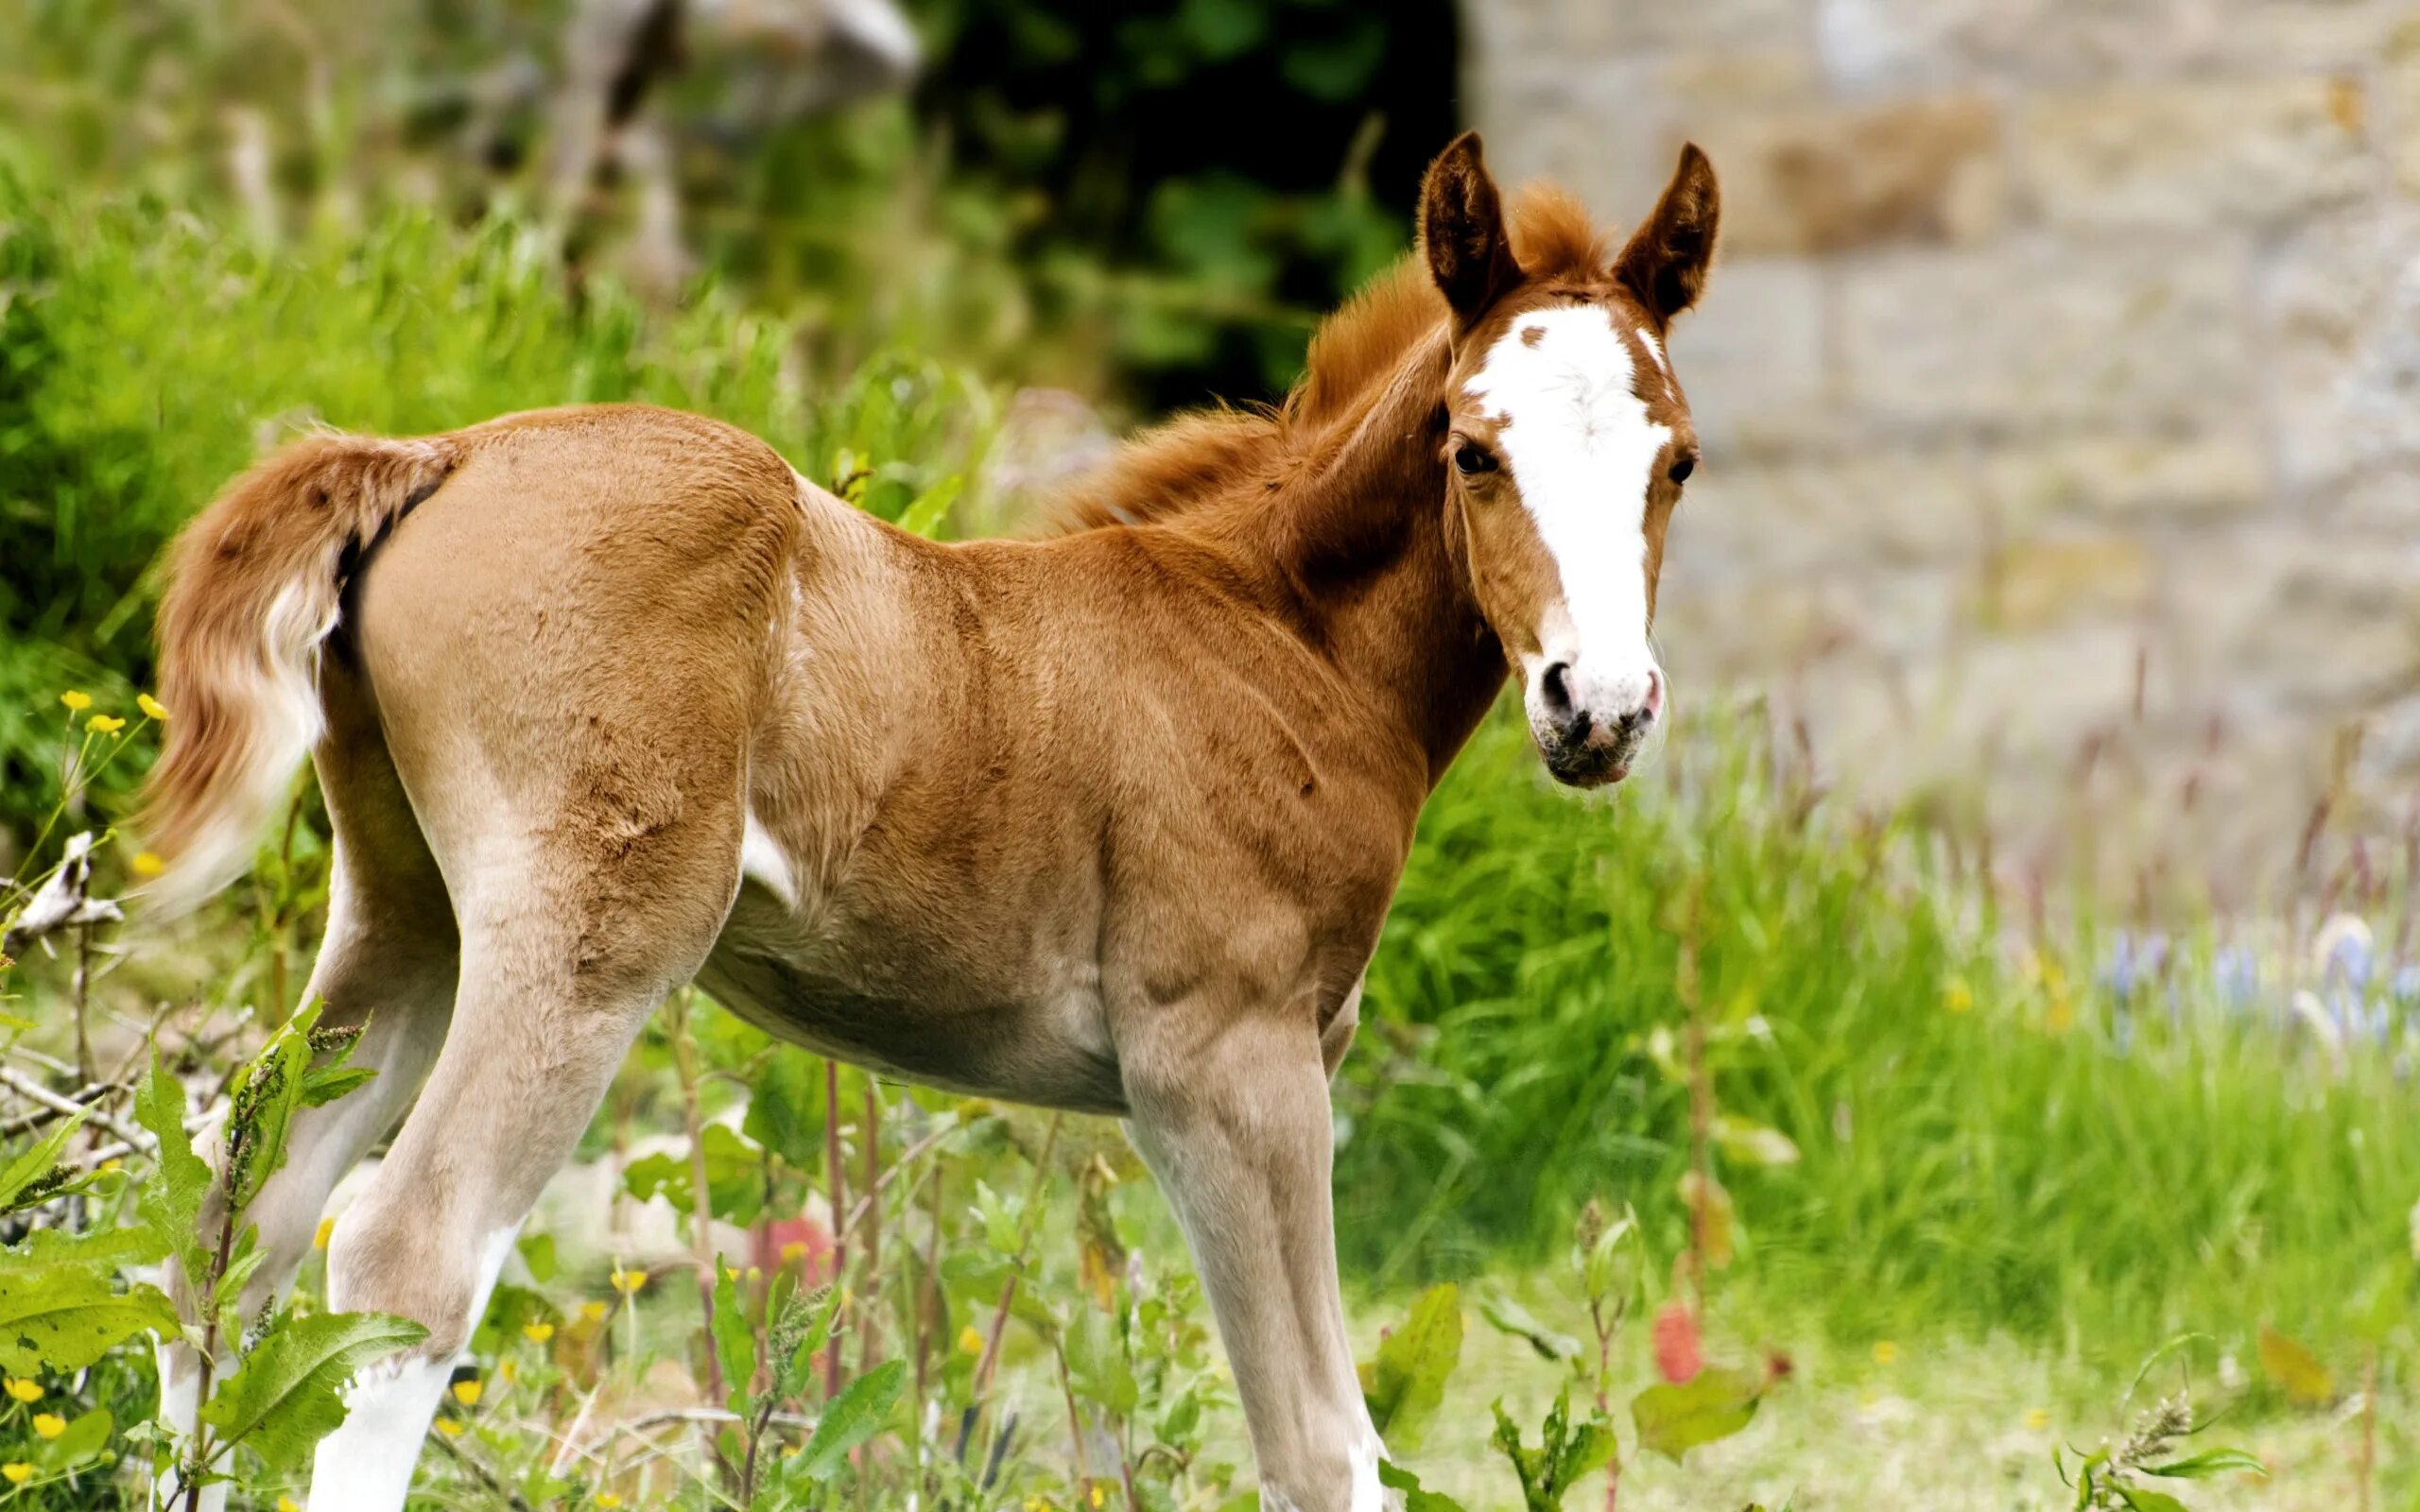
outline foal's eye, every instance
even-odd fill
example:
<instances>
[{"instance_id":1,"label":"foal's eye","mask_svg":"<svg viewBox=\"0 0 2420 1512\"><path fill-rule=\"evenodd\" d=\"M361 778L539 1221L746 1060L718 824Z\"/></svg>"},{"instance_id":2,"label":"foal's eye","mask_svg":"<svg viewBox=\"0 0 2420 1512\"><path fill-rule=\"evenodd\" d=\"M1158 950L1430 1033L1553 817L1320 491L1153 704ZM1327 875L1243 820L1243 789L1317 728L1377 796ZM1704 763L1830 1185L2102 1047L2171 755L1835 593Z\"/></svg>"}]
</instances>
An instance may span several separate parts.
<instances>
[{"instance_id":1,"label":"foal's eye","mask_svg":"<svg viewBox=\"0 0 2420 1512\"><path fill-rule=\"evenodd\" d=\"M1693 472L1697 459L1693 453L1678 456L1669 467L1668 474L1671 482L1678 485L1685 483Z\"/></svg>"},{"instance_id":2,"label":"foal's eye","mask_svg":"<svg viewBox=\"0 0 2420 1512\"><path fill-rule=\"evenodd\" d=\"M1453 455L1454 467L1464 476L1474 476L1495 472L1498 464L1494 455L1482 447L1467 442L1458 446Z\"/></svg>"}]
</instances>

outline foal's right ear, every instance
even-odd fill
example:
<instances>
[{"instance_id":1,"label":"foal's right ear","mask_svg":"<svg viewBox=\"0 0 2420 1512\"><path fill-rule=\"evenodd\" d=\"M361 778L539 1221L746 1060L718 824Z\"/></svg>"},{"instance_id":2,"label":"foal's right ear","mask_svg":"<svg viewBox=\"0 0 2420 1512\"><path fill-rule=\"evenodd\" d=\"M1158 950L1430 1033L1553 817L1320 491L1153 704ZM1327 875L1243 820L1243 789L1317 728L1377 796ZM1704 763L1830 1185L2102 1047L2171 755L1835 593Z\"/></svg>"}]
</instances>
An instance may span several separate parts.
<instances>
[{"instance_id":1,"label":"foal's right ear","mask_svg":"<svg viewBox=\"0 0 2420 1512\"><path fill-rule=\"evenodd\" d=\"M1459 327L1467 328L1502 294L1518 283L1522 275L1506 233L1498 188L1482 163L1480 137L1468 130L1451 143L1427 169L1421 197L1420 239L1431 274L1454 313Z\"/></svg>"}]
</instances>

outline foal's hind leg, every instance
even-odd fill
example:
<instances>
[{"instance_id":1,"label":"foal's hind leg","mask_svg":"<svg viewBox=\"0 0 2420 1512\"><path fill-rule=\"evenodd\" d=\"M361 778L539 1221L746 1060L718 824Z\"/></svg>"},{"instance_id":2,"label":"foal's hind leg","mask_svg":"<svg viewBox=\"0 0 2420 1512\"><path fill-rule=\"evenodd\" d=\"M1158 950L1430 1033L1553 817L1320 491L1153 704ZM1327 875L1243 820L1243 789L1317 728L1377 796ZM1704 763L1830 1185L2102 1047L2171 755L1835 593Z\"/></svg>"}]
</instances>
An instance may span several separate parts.
<instances>
[{"instance_id":1,"label":"foal's hind leg","mask_svg":"<svg viewBox=\"0 0 2420 1512\"><path fill-rule=\"evenodd\" d=\"M692 974L710 948L736 885L741 824L735 806L724 817L640 843L607 874L540 842L515 864L483 863L478 888L464 900L462 978L451 1032L418 1104L372 1181L338 1222L330 1249L330 1305L406 1315L430 1330L422 1345L364 1373L350 1395L351 1416L318 1450L309 1505L317 1512L389 1512L402 1505L427 1424L527 1211L593 1116L632 1038L667 989ZM650 896L660 906L630 913L627 888Z\"/></svg>"},{"instance_id":2,"label":"foal's hind leg","mask_svg":"<svg viewBox=\"0 0 2420 1512\"><path fill-rule=\"evenodd\" d=\"M323 1000L322 1025L366 1025L352 1063L378 1073L370 1083L333 1104L300 1111L288 1132L286 1163L268 1180L241 1220L255 1227L266 1259L245 1287L240 1311L248 1318L286 1285L308 1250L320 1212L334 1186L400 1118L442 1043L455 990L458 940L444 886L368 713L333 662L324 687L331 730L316 760L337 837L327 928L304 996ZM199 1353L180 1341L158 1349L164 1417L182 1434L191 1434L198 1411ZM200 1219L205 1241L218 1231L225 1211L214 1188ZM183 1277L173 1287L193 1315L199 1314ZM224 1503L223 1485L204 1491L204 1509Z\"/></svg>"}]
</instances>

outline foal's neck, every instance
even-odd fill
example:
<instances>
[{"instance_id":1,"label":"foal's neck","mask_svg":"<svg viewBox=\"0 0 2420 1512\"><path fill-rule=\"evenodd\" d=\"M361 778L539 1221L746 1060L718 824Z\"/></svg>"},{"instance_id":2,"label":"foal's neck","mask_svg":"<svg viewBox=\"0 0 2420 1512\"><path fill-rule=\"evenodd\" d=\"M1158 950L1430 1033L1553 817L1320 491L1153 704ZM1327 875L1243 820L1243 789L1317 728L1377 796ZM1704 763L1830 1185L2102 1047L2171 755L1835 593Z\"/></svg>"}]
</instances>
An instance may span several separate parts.
<instances>
[{"instance_id":1,"label":"foal's neck","mask_svg":"<svg viewBox=\"0 0 2420 1512\"><path fill-rule=\"evenodd\" d=\"M1443 396L1451 360L1442 334L1423 345L1332 428L1332 438L1238 533L1239 543L1268 562L1298 631L1386 713L1390 728L1405 731L1426 764L1426 785L1432 789L1494 700L1507 675L1503 652L1472 596L1461 535L1450 517L1443 453Z\"/></svg>"}]
</instances>

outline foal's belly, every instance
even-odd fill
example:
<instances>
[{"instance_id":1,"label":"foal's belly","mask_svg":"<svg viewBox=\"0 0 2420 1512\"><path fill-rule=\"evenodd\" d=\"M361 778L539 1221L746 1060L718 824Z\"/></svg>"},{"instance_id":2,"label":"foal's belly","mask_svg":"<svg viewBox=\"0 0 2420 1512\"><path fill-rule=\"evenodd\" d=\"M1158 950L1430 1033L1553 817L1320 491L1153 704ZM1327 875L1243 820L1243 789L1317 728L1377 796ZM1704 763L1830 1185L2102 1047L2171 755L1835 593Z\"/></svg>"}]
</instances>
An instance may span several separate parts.
<instances>
[{"instance_id":1,"label":"foal's belly","mask_svg":"<svg viewBox=\"0 0 2420 1512\"><path fill-rule=\"evenodd\" d=\"M1097 989L1078 969L1052 973L1021 990L970 981L937 963L935 953L906 950L922 960L905 971L868 971L859 965L846 940L812 939L776 902L746 889L697 981L734 1013L778 1038L899 1079L950 1091L1072 1110L1123 1116L1128 1108ZM897 957L903 942L891 937L867 956Z\"/></svg>"}]
</instances>

